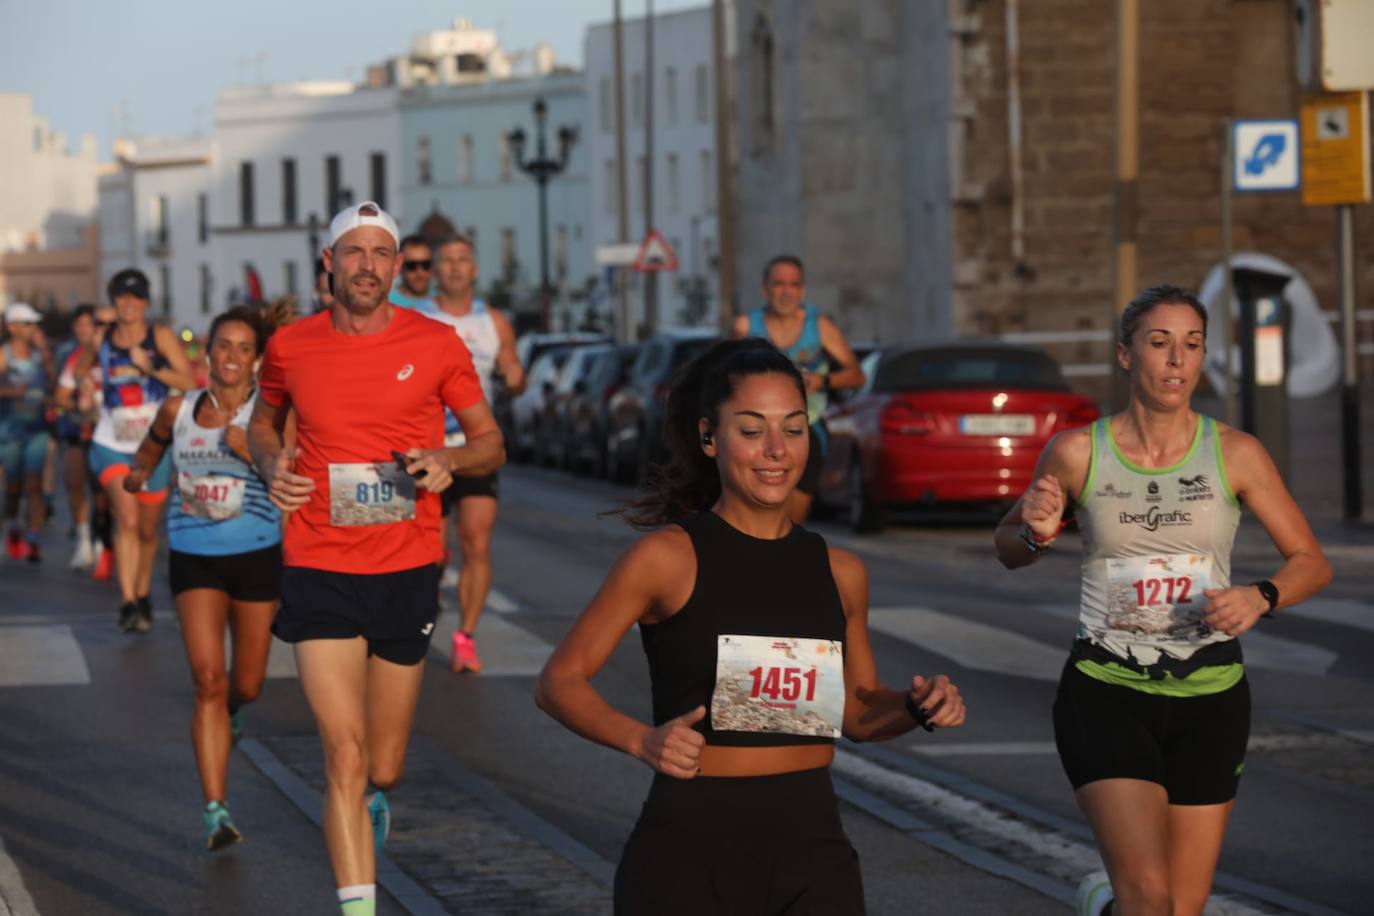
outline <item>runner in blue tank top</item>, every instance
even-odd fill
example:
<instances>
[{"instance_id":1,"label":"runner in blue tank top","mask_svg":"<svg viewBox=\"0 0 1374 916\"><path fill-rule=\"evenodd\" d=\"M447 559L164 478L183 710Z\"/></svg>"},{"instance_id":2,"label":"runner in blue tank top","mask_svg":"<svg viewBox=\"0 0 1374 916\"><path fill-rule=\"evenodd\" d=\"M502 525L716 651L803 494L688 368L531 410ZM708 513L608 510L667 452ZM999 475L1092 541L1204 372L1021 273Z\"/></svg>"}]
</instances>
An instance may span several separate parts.
<instances>
[{"instance_id":1,"label":"runner in blue tank top","mask_svg":"<svg viewBox=\"0 0 1374 916\"><path fill-rule=\"evenodd\" d=\"M131 469L132 457L162 403L172 390L187 391L195 386L194 374L176 335L167 327L147 322L150 292L147 276L132 267L113 275L106 290L116 311L116 324L107 334L97 335L97 350L84 352L76 367L77 378L94 369L100 385L100 409L90 452L91 469L109 498L115 526L115 566L122 599L118 623L124 631L146 633L152 628L153 616L149 592L159 538L158 529L168 481L166 464L159 465L138 494L126 492L121 482Z\"/></svg>"},{"instance_id":2,"label":"runner in blue tank top","mask_svg":"<svg viewBox=\"0 0 1374 916\"><path fill-rule=\"evenodd\" d=\"M1079 914L1166 912L1201 915L1206 904L1244 764L1250 721L1250 695L1238 637L1274 611L1309 599L1331 581L1330 565L1263 445L1252 436L1199 415L1190 406L1203 363L1208 313L1192 293L1173 285L1144 290L1122 313L1117 361L1129 376L1131 399L1121 414L1057 435L1045 448L1030 487L999 525L994 539L999 560L1010 569L1031 564L1053 547L1068 503L1076 504L1083 544L1079 629L1053 705L1054 733L1062 764L1094 834L1107 871L1087 876L1079 887ZM1242 504L1256 515L1284 559L1271 578L1243 585L1231 581L1230 553Z\"/></svg>"},{"instance_id":3,"label":"runner in blue tank top","mask_svg":"<svg viewBox=\"0 0 1374 916\"><path fill-rule=\"evenodd\" d=\"M46 518L46 505L42 490L42 475L50 439L44 414L53 376L51 355L45 347L38 323L41 315L25 303L13 303L4 310L7 338L0 348L0 463L6 484L4 515L10 525L7 544L9 554L13 559L40 562L38 538ZM19 509L22 493L27 503L27 531L19 528Z\"/></svg>"},{"instance_id":4,"label":"runner in blue tank top","mask_svg":"<svg viewBox=\"0 0 1374 916\"><path fill-rule=\"evenodd\" d=\"M400 249L403 260L399 275L390 292L389 300L392 304L413 310L428 300L433 293L434 265L434 252L428 241L420 235L410 235L401 240Z\"/></svg>"},{"instance_id":5,"label":"runner in blue tank top","mask_svg":"<svg viewBox=\"0 0 1374 916\"><path fill-rule=\"evenodd\" d=\"M208 342L209 387L167 398L139 447L123 485L130 494L138 492L150 474L170 452L173 480L169 517L169 577L195 687L192 735L206 806L203 815L207 847L214 852L242 838L229 816L226 800L227 758L239 731L239 708L257 698L265 677L271 639L270 627L277 607L282 566L280 517L252 463L245 431L256 399L254 365L264 350L270 330L253 308L236 308L213 319ZM233 667L225 673L225 624L233 627Z\"/></svg>"},{"instance_id":6,"label":"runner in blue tank top","mask_svg":"<svg viewBox=\"0 0 1374 916\"><path fill-rule=\"evenodd\" d=\"M796 524L805 521L819 484L828 440L823 418L832 391L861 387L866 380L852 349L838 326L805 302L804 268L800 259L791 255L780 255L771 259L764 268L762 289L766 304L736 318L733 328L735 337L760 337L768 340L787 354L802 373L806 385L810 446L806 467L796 488L789 499L788 514Z\"/></svg>"}]
</instances>

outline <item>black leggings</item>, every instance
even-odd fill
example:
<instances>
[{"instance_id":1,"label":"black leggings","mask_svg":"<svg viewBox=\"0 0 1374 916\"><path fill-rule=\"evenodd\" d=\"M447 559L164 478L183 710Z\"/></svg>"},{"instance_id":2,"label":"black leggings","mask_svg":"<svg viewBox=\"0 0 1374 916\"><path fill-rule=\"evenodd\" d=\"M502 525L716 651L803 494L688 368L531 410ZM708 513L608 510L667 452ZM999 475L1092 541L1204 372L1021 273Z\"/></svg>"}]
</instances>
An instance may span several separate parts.
<instances>
[{"instance_id":1,"label":"black leggings","mask_svg":"<svg viewBox=\"0 0 1374 916\"><path fill-rule=\"evenodd\" d=\"M657 774L616 871L613 908L616 916L689 916L762 916L781 913L791 916L851 916L865 912L863 888L857 854L843 831L828 767L771 776L680 780Z\"/></svg>"}]
</instances>

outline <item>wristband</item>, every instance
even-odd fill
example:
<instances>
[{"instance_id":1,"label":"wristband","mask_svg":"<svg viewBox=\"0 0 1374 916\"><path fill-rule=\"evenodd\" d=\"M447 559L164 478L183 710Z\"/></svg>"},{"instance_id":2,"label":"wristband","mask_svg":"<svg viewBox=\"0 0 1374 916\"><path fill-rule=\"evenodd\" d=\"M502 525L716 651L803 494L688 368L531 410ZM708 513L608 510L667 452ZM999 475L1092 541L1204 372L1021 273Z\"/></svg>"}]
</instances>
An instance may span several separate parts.
<instances>
[{"instance_id":1,"label":"wristband","mask_svg":"<svg viewBox=\"0 0 1374 916\"><path fill-rule=\"evenodd\" d=\"M904 697L904 703L907 714L919 725L928 732L933 732L935 728L928 723L928 715L922 712L913 699L909 690Z\"/></svg>"},{"instance_id":2,"label":"wristband","mask_svg":"<svg viewBox=\"0 0 1374 916\"><path fill-rule=\"evenodd\" d=\"M1028 524L1024 524L1019 536L1020 540L1036 555L1048 552L1056 542L1058 536L1052 536L1048 538L1042 538L1033 531Z\"/></svg>"},{"instance_id":3,"label":"wristband","mask_svg":"<svg viewBox=\"0 0 1374 916\"><path fill-rule=\"evenodd\" d=\"M1279 600L1279 593L1277 587L1271 582L1267 580L1261 580L1250 584L1257 589L1268 604L1268 609L1260 616L1265 617L1272 617Z\"/></svg>"},{"instance_id":4,"label":"wristband","mask_svg":"<svg viewBox=\"0 0 1374 916\"><path fill-rule=\"evenodd\" d=\"M147 434L147 438L151 441L161 446L165 447L171 443L172 439L158 434L155 429L150 428Z\"/></svg>"}]
</instances>

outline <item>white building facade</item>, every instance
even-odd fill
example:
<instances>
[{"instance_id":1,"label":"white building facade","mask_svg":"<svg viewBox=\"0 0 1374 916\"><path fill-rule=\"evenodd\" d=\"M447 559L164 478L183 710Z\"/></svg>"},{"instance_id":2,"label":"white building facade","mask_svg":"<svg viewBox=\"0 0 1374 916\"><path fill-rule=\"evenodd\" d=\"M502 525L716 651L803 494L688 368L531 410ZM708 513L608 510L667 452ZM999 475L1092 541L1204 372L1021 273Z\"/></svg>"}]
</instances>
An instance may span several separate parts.
<instances>
[{"instance_id":1,"label":"white building facade","mask_svg":"<svg viewBox=\"0 0 1374 916\"><path fill-rule=\"evenodd\" d=\"M532 327L539 321L540 227L537 184L521 170L507 135L518 126L526 135L524 154L527 161L537 156L537 130L532 109L537 99L545 102L546 155L557 158L559 128L570 128L577 138L569 148L565 171L547 183L547 251L552 327L561 330L582 326L589 300L588 285L597 281L587 229L589 198L586 110L582 74L552 73L538 76L411 88L401 94L402 182L403 232L418 232L424 220L436 213L474 241L480 268L479 289L490 295L498 285L508 296L519 327Z\"/></svg>"},{"instance_id":2,"label":"white building facade","mask_svg":"<svg viewBox=\"0 0 1374 916\"><path fill-rule=\"evenodd\" d=\"M34 113L30 95L0 92L0 252L74 248L81 247L83 230L96 218L96 180L99 167L94 136L83 136L78 150L69 151L65 135L51 130L47 119Z\"/></svg>"},{"instance_id":3,"label":"white building facade","mask_svg":"<svg viewBox=\"0 0 1374 916\"><path fill-rule=\"evenodd\" d=\"M646 140L651 102L653 138L653 225L677 254L679 270L659 275L658 327L714 323L718 309L716 160L714 47L710 7L703 7L654 16L652 80L646 80L646 30L644 18L622 20L622 41L627 169L628 241L640 242L646 237L645 206ZM585 144L590 173L590 248L620 242L613 25L604 23L590 27L585 38L585 80L588 114ZM632 322L642 324L644 275L635 275L631 282ZM727 36L727 57L733 43Z\"/></svg>"},{"instance_id":4,"label":"white building facade","mask_svg":"<svg viewBox=\"0 0 1374 916\"><path fill-rule=\"evenodd\" d=\"M209 324L206 279L199 266L208 262L211 248L206 207L206 191L212 176L215 143L207 138L117 141L115 151L118 168L98 180L100 239L100 289L116 271L135 266L150 278L152 315L179 328L189 326L199 331Z\"/></svg>"}]
</instances>

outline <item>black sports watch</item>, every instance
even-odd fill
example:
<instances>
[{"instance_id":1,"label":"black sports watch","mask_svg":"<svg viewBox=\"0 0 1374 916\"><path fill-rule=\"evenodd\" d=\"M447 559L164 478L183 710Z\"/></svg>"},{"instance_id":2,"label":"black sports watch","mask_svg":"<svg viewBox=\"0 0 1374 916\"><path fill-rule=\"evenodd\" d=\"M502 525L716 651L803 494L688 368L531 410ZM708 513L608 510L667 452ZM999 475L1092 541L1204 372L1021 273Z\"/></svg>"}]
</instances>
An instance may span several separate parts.
<instances>
[{"instance_id":1,"label":"black sports watch","mask_svg":"<svg viewBox=\"0 0 1374 916\"><path fill-rule=\"evenodd\" d=\"M1271 617L1279 601L1279 592L1276 586L1270 580L1261 580L1250 584L1254 587L1257 588L1262 596L1268 603L1268 610L1261 616L1266 617Z\"/></svg>"}]
</instances>

